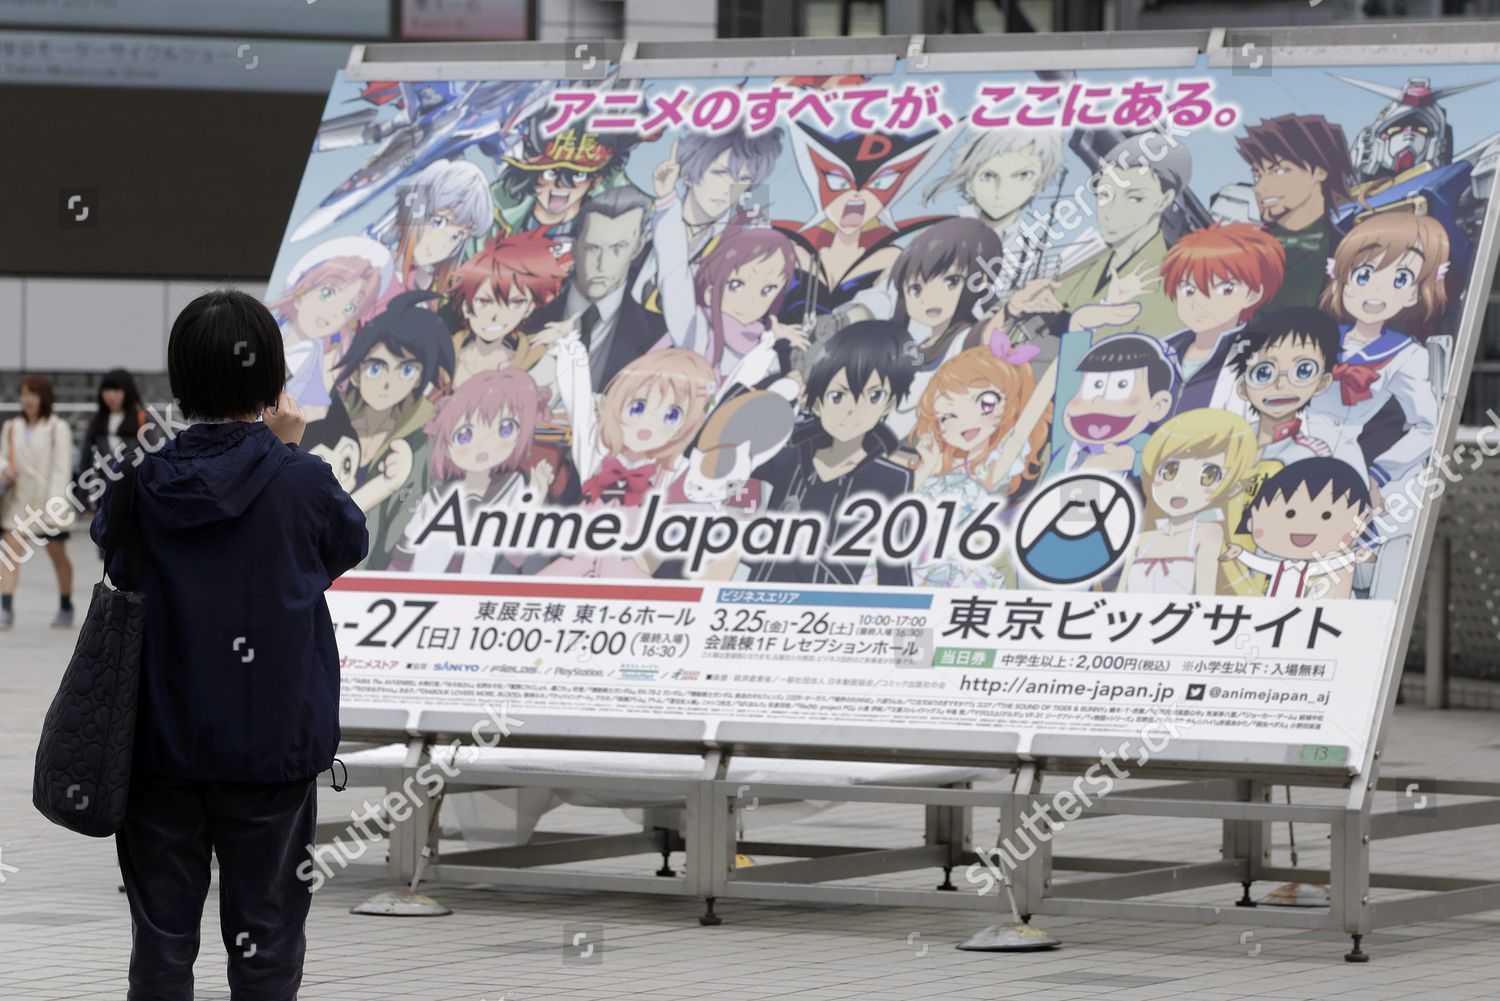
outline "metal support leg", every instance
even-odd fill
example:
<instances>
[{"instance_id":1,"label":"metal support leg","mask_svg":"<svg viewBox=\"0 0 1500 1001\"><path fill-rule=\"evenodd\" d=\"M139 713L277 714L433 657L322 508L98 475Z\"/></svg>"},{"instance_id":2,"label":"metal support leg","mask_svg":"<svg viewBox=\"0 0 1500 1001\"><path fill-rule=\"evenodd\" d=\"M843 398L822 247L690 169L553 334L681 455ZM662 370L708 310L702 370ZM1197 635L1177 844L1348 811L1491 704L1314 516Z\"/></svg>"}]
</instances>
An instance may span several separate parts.
<instances>
[{"instance_id":1,"label":"metal support leg","mask_svg":"<svg viewBox=\"0 0 1500 1001\"><path fill-rule=\"evenodd\" d=\"M1030 918L1042 902L1050 872L1050 834L1035 830L1040 813L1032 809L1031 796L1040 791L1040 770L1034 763L1019 767L1011 792L1000 795L1000 820L995 863L1005 884L996 888L1001 893L1001 921L978 932L957 947L966 951L1028 952L1057 947L1059 942L1044 931L1029 925Z\"/></svg>"},{"instance_id":2,"label":"metal support leg","mask_svg":"<svg viewBox=\"0 0 1500 1001\"><path fill-rule=\"evenodd\" d=\"M1346 806L1332 826L1330 894L1334 921L1341 924L1353 939L1353 948L1344 958L1350 962L1367 962L1369 956L1360 949L1361 938L1370 932L1372 924L1369 911L1370 893L1370 816L1378 770L1378 761L1363 782L1357 780L1349 791Z\"/></svg>"},{"instance_id":3,"label":"metal support leg","mask_svg":"<svg viewBox=\"0 0 1500 1001\"><path fill-rule=\"evenodd\" d=\"M662 857L662 867L655 873L659 877L674 877L678 874L671 866L671 831L665 828L657 828L656 831L660 838L661 845L660 850Z\"/></svg>"},{"instance_id":4,"label":"metal support leg","mask_svg":"<svg viewBox=\"0 0 1500 1001\"><path fill-rule=\"evenodd\" d=\"M1015 894L1023 922L1027 920L1039 904L1044 891L1041 874L1044 870L1035 835L1023 824L1023 820L1032 815L1030 796L1041 789L1041 771L1035 763L1022 764L1018 771L1012 793L1002 798L1000 831L997 843L1003 847L1007 843L1016 851L1006 850L1006 854L1016 863L1012 878Z\"/></svg>"},{"instance_id":5,"label":"metal support leg","mask_svg":"<svg viewBox=\"0 0 1500 1001\"><path fill-rule=\"evenodd\" d=\"M713 812L713 784L717 771L719 751L709 751L705 755L699 778L687 795L683 815L683 829L685 864L686 892L693 896L706 896L712 894L712 877L706 866L711 840L711 820Z\"/></svg>"},{"instance_id":6,"label":"metal support leg","mask_svg":"<svg viewBox=\"0 0 1500 1001\"><path fill-rule=\"evenodd\" d=\"M416 868L409 885L409 891L415 894L427 867L438 857L441 833L439 820L444 793L440 792L435 794L431 802L431 808L427 811L429 819Z\"/></svg>"},{"instance_id":7,"label":"metal support leg","mask_svg":"<svg viewBox=\"0 0 1500 1001\"><path fill-rule=\"evenodd\" d=\"M944 847L946 856L943 866L944 880L936 889L943 891L956 891L957 887L951 882L951 874L954 868L961 864L965 854L971 850L972 810L967 807L941 806L927 805L926 810L926 826L924 840L925 845L938 845ZM947 788L970 789L972 783L958 783Z\"/></svg>"},{"instance_id":8,"label":"metal support leg","mask_svg":"<svg viewBox=\"0 0 1500 1001\"><path fill-rule=\"evenodd\" d=\"M394 823L388 830L387 874L403 889L380 893L350 909L354 915L441 916L453 913L450 909L417 890L427 867L436 858L440 838L439 819L443 796L442 791L433 792L417 775L430 773L431 743L424 737L413 737L408 741L402 767L399 795L410 803L411 811L405 820L397 821L381 807L382 813Z\"/></svg>"},{"instance_id":9,"label":"metal support leg","mask_svg":"<svg viewBox=\"0 0 1500 1001\"><path fill-rule=\"evenodd\" d=\"M1424 704L1427 709L1444 709L1447 704L1447 677L1449 654L1449 594L1451 551L1451 538L1440 536L1435 539L1430 552L1426 576L1426 624L1424 670Z\"/></svg>"},{"instance_id":10,"label":"metal support leg","mask_svg":"<svg viewBox=\"0 0 1500 1001\"><path fill-rule=\"evenodd\" d=\"M1253 907L1257 905L1250 895L1254 879L1262 864L1262 856L1266 842L1264 821L1225 820L1222 824L1222 839L1221 856L1227 860L1248 860L1247 880L1242 881L1242 897L1234 903L1240 907ZM1235 783L1235 798L1242 801L1254 802L1263 801L1266 796L1266 785L1253 779Z\"/></svg>"},{"instance_id":11,"label":"metal support leg","mask_svg":"<svg viewBox=\"0 0 1500 1001\"><path fill-rule=\"evenodd\" d=\"M699 826L704 838L700 873L704 880L699 889L705 900L705 913L698 918L702 926L717 926L723 922L713 909L719 892L724 888L734 867L737 845L737 818L734 812L734 801L716 792L716 783L725 781L729 757L717 749L705 755L705 780L706 802L702 805L706 815Z\"/></svg>"},{"instance_id":12,"label":"metal support leg","mask_svg":"<svg viewBox=\"0 0 1500 1001\"><path fill-rule=\"evenodd\" d=\"M431 745L425 737L412 737L408 742L402 768L403 783L401 789L411 791L412 811L407 820L394 826L389 835L388 875L395 882L408 885L416 877L429 837L436 824L436 811L438 806L422 783L415 780L416 772L429 762Z\"/></svg>"}]
</instances>

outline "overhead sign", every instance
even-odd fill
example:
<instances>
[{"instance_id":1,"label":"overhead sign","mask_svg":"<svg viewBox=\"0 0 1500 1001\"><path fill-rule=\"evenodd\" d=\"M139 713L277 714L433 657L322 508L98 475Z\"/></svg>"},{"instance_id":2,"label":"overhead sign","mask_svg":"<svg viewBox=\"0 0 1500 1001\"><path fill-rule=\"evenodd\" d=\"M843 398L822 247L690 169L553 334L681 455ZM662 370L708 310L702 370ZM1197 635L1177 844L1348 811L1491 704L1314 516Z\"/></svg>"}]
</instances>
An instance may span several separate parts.
<instances>
[{"instance_id":1,"label":"overhead sign","mask_svg":"<svg viewBox=\"0 0 1500 1001\"><path fill-rule=\"evenodd\" d=\"M306 444L331 462L370 519L371 557L332 593L346 661L346 704L449 705L503 694L519 707L699 718L909 725L1081 738L1138 731L1143 714L1170 705L1226 757L1358 759L1368 741L1401 593L1412 583L1415 517L1452 475L1430 462L1473 339L1459 322L1470 299L1497 148L1491 76L1460 66L1088 71L1065 75L931 73L904 62L894 75L622 80L601 60L578 59L565 82L421 81L335 85L271 283L270 300L286 333L292 390L315 418Z\"/></svg>"},{"instance_id":2,"label":"overhead sign","mask_svg":"<svg viewBox=\"0 0 1500 1001\"><path fill-rule=\"evenodd\" d=\"M491 40L518 40L528 38L528 0L403 0L401 7L402 21L401 33L403 38L466 41Z\"/></svg>"},{"instance_id":3,"label":"overhead sign","mask_svg":"<svg viewBox=\"0 0 1500 1001\"><path fill-rule=\"evenodd\" d=\"M0 31L0 82L25 85L82 86L224 91L323 92L347 58L347 46L341 43L207 37Z\"/></svg>"},{"instance_id":4,"label":"overhead sign","mask_svg":"<svg viewBox=\"0 0 1500 1001\"><path fill-rule=\"evenodd\" d=\"M97 30L116 29L200 33L241 33L256 35L325 36L337 38L384 38L390 36L390 4L368 0L215 0L210 4L191 0L0 0L0 23L10 26Z\"/></svg>"}]
</instances>

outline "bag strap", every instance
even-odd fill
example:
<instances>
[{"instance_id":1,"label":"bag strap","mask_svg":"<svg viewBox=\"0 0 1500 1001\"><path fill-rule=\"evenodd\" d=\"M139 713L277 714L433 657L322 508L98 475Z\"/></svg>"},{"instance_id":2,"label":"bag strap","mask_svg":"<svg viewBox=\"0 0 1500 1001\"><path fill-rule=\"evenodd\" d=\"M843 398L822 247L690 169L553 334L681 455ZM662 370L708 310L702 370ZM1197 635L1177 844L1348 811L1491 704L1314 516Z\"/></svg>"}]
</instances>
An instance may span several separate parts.
<instances>
[{"instance_id":1,"label":"bag strap","mask_svg":"<svg viewBox=\"0 0 1500 1001\"><path fill-rule=\"evenodd\" d=\"M128 461L122 464L122 476L116 488L114 500L109 509L106 529L104 562L105 574L113 563L115 554L123 544L124 550L123 573L111 579L117 589L129 591L137 589L140 577L139 552L134 533L131 529L133 519L137 474L137 467Z\"/></svg>"}]
</instances>

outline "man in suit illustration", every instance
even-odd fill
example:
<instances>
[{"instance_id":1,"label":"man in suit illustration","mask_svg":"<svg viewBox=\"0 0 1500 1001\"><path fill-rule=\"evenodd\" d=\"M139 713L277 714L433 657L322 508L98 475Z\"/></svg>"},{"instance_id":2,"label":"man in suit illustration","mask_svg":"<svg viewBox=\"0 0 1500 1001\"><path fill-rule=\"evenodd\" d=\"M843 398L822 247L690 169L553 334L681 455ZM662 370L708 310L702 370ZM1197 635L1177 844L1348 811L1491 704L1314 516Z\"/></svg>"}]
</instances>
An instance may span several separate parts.
<instances>
[{"instance_id":1,"label":"man in suit illustration","mask_svg":"<svg viewBox=\"0 0 1500 1001\"><path fill-rule=\"evenodd\" d=\"M630 295L630 283L649 240L648 225L652 207L650 198L630 185L621 185L592 196L583 205L573 248L574 270L566 293L533 315L533 324L542 324L575 316L584 346L588 349L594 393L600 393L625 364L652 349L667 331L661 314L650 312Z\"/></svg>"}]
</instances>

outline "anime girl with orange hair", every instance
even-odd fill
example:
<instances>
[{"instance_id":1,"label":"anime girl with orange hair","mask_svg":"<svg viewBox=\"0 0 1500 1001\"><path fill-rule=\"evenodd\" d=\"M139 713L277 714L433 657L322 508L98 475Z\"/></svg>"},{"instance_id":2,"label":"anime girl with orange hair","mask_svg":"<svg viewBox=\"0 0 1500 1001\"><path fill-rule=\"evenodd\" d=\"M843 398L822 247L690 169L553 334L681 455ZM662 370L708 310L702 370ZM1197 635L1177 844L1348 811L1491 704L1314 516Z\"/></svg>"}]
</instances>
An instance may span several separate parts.
<instances>
[{"instance_id":1,"label":"anime girl with orange hair","mask_svg":"<svg viewBox=\"0 0 1500 1001\"><path fill-rule=\"evenodd\" d=\"M1334 454L1351 446L1359 449L1367 467L1373 508L1382 509L1381 492L1406 492L1432 453L1439 410L1429 353L1423 341L1442 317L1448 303L1446 280L1450 257L1450 239L1443 225L1434 217L1391 208L1361 220L1343 237L1329 262L1329 280L1318 306L1339 322L1341 342L1332 387L1312 399L1307 412L1339 430L1328 443ZM1394 598L1398 595L1411 541L1410 521L1383 536L1367 590L1371 598ZM1393 400L1402 415L1401 422L1377 417Z\"/></svg>"},{"instance_id":2,"label":"anime girl with orange hair","mask_svg":"<svg viewBox=\"0 0 1500 1001\"><path fill-rule=\"evenodd\" d=\"M1410 473L1429 457L1434 441L1438 404L1430 378L1430 361L1422 340L1448 305L1445 281L1449 259L1449 238L1442 224L1432 217L1391 209L1358 222L1339 244L1329 263L1330 281L1321 295L1320 308L1340 323L1341 351L1332 372L1335 385L1310 401L1310 412L1326 416L1362 449L1378 503L1379 488ZM1404 429L1393 435L1364 435L1367 424L1393 399L1404 413ZM1328 442L1336 452L1346 441Z\"/></svg>"},{"instance_id":3,"label":"anime girl with orange hair","mask_svg":"<svg viewBox=\"0 0 1500 1001\"><path fill-rule=\"evenodd\" d=\"M918 400L914 437L921 460L914 474L914 491L935 501L956 500L955 524L961 524L994 499L1007 497L1040 475L1048 431L1047 400L1036 395L1037 382L1028 363L1035 348L1013 347L1003 338L994 339L1002 354L987 346L964 350L939 367ZM949 558L939 562L920 562L913 568L913 582L918 585L954 587L1004 587L1004 573L992 565L965 564Z\"/></svg>"}]
</instances>

